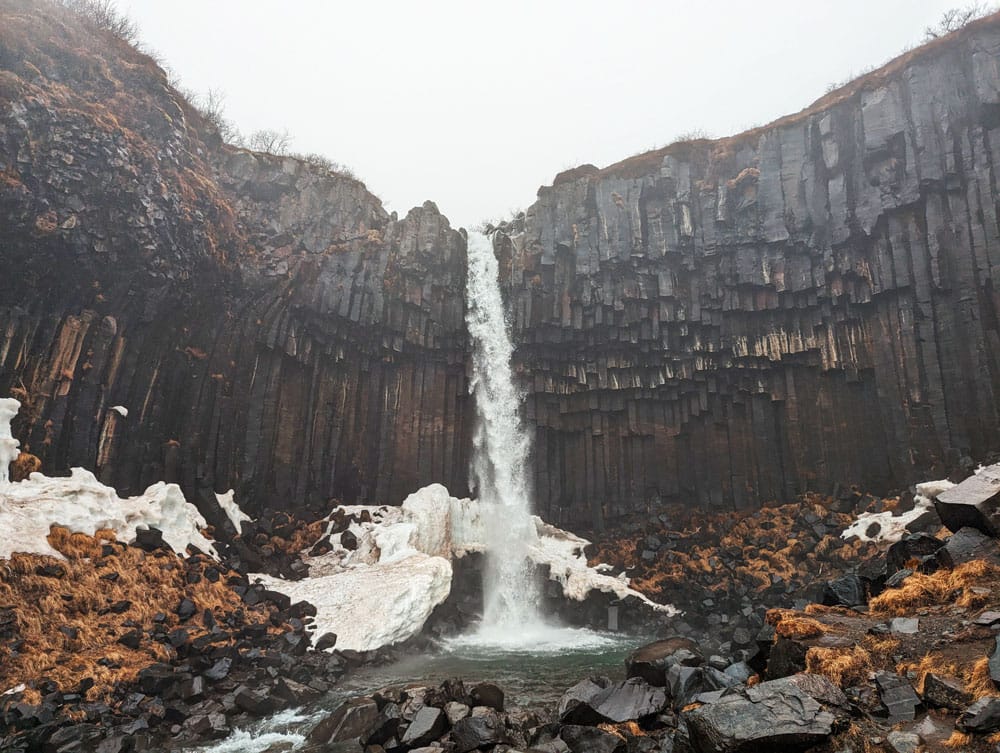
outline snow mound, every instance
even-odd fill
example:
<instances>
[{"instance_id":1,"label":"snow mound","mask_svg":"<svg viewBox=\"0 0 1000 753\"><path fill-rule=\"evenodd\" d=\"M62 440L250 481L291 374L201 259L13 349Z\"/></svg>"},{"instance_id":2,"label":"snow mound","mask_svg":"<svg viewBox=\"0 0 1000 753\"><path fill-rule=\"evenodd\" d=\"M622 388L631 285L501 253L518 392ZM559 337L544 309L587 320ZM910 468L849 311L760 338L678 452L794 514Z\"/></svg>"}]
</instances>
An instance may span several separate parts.
<instances>
[{"instance_id":1,"label":"snow mound","mask_svg":"<svg viewBox=\"0 0 1000 753\"><path fill-rule=\"evenodd\" d=\"M234 490L231 489L223 494L215 494L218 503L229 519L232 523L238 534L242 534L242 522L251 522L252 518L242 511L234 498Z\"/></svg>"},{"instance_id":2,"label":"snow mound","mask_svg":"<svg viewBox=\"0 0 1000 753\"><path fill-rule=\"evenodd\" d=\"M435 607L444 602L450 593L453 559L488 549L493 522L487 505L451 496L443 485L432 484L410 495L401 506L341 506L332 512L326 532L333 550L320 556L302 556L310 567L310 577L299 581L287 581L261 574L252 575L271 589L285 593L294 600L307 600L317 608L316 633L336 632L338 649L368 651L405 640L418 634ZM550 577L561 585L567 598L583 601L592 590L614 594L618 599L633 595L664 614L676 614L674 607L656 604L629 587L626 579L611 577L588 565L583 552L589 541L547 524L535 515L535 535L527 550L534 563L549 566ZM353 549L343 546L344 531L333 533L334 528L342 528L346 516Z\"/></svg>"},{"instance_id":3,"label":"snow mound","mask_svg":"<svg viewBox=\"0 0 1000 753\"><path fill-rule=\"evenodd\" d=\"M160 482L151 486L140 496L121 499L113 488L101 484L90 471L80 468L73 468L69 477L50 478L35 472L25 481L0 486L0 558L9 558L13 552L37 553L63 558L46 540L51 525L62 525L71 531L92 535L99 529L113 529L119 541L130 543L135 540L137 529L155 527L162 531L164 541L176 552L184 554L188 543L217 558L213 543L200 532L208 525L195 506L187 503L178 485Z\"/></svg>"},{"instance_id":4,"label":"snow mound","mask_svg":"<svg viewBox=\"0 0 1000 753\"><path fill-rule=\"evenodd\" d=\"M894 543L908 533L908 526L926 513L933 510L933 498L955 485L946 479L917 484L915 502L913 509L900 515L895 515L890 511L879 513L863 513L841 533L841 538L848 539L855 536L864 541L885 542ZM867 533L875 523L879 527L871 536Z\"/></svg>"},{"instance_id":5,"label":"snow mound","mask_svg":"<svg viewBox=\"0 0 1000 753\"><path fill-rule=\"evenodd\" d=\"M12 398L0 399L0 487L6 486L9 482L9 465L19 457L19 441L12 437L10 423L17 414L20 408L20 402Z\"/></svg>"}]
</instances>

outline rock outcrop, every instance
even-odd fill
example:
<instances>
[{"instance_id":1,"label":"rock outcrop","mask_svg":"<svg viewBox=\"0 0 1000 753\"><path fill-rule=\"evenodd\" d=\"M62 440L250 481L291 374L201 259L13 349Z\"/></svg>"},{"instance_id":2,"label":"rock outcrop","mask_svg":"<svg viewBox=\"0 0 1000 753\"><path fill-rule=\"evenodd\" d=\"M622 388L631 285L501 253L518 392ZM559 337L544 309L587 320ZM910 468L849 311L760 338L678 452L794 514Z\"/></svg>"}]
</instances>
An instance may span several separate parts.
<instances>
[{"instance_id":1,"label":"rock outcrop","mask_svg":"<svg viewBox=\"0 0 1000 753\"><path fill-rule=\"evenodd\" d=\"M100 480L132 493L160 479L180 482L189 498L233 487L246 507L300 508L314 502L325 511L330 497L346 501L396 501L433 480L462 493L466 484L468 433L464 314L465 240L429 202L398 220L359 181L294 158L277 157L224 146L214 128L175 91L152 60L55 5L6 0L0 6L0 394L18 396L25 407L15 433L51 474L75 465L97 469Z\"/></svg>"},{"instance_id":2,"label":"rock outcrop","mask_svg":"<svg viewBox=\"0 0 1000 753\"><path fill-rule=\"evenodd\" d=\"M506 236L497 244L517 335L519 367L529 389L527 415L536 428L536 480L543 518L599 527L605 518L673 500L715 507L742 507L853 482L881 492L957 466L998 447L999 334L993 269L1000 263L995 155L1000 139L1000 17L994 16L911 53L825 97L799 114L732 138L679 143L600 170L588 165L560 175L525 213L503 227Z\"/></svg>"}]
</instances>

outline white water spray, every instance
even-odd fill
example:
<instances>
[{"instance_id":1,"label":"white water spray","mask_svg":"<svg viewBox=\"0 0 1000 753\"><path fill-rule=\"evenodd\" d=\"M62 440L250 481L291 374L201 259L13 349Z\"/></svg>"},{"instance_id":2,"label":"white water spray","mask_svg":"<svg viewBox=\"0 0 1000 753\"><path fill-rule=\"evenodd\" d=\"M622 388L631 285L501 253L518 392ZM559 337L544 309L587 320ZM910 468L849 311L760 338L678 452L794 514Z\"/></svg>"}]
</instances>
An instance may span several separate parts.
<instances>
[{"instance_id":1,"label":"white water spray","mask_svg":"<svg viewBox=\"0 0 1000 753\"><path fill-rule=\"evenodd\" d=\"M513 631L518 635L542 623L539 613L540 592L532 563L527 559L528 549L537 538L532 516L528 461L531 443L518 412L524 395L515 385L511 365L513 346L507 328L498 280L498 265L490 238L471 231L468 238L467 325L473 343L473 370L471 388L475 398L478 419L473 442L472 474L479 502L486 507L492 544L487 552L484 585L485 610L481 631L500 637Z\"/></svg>"}]
</instances>

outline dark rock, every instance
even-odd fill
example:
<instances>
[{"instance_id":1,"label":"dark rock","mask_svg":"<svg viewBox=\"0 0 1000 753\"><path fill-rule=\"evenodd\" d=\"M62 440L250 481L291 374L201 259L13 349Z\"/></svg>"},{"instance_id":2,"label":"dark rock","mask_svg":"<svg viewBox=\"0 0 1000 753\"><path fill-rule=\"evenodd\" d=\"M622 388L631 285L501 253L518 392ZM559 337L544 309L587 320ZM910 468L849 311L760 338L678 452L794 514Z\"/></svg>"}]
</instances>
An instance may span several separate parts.
<instances>
[{"instance_id":1,"label":"dark rock","mask_svg":"<svg viewBox=\"0 0 1000 753\"><path fill-rule=\"evenodd\" d=\"M592 726L584 726L569 724L563 726L559 733L560 737L573 753L614 753L625 750L626 742L622 737Z\"/></svg>"},{"instance_id":2,"label":"dark rock","mask_svg":"<svg viewBox=\"0 0 1000 753\"><path fill-rule=\"evenodd\" d=\"M972 527L994 538L1000 536L1000 465L993 465L966 479L956 486L943 492L934 498L934 505L944 525L952 531L957 532L964 527Z\"/></svg>"},{"instance_id":3,"label":"dark rock","mask_svg":"<svg viewBox=\"0 0 1000 753\"><path fill-rule=\"evenodd\" d=\"M472 688L470 692L470 699L473 706L485 706L500 711L504 711L504 693L497 685L490 683L479 683Z\"/></svg>"},{"instance_id":4,"label":"dark rock","mask_svg":"<svg viewBox=\"0 0 1000 753\"><path fill-rule=\"evenodd\" d=\"M184 597L175 609L175 612L181 621L186 621L195 615L197 611L197 608L193 601Z\"/></svg>"},{"instance_id":5,"label":"dark rock","mask_svg":"<svg viewBox=\"0 0 1000 753\"><path fill-rule=\"evenodd\" d=\"M340 543L343 548L349 551L357 550L358 540L355 534L349 530L345 530L340 536Z\"/></svg>"},{"instance_id":6,"label":"dark rock","mask_svg":"<svg viewBox=\"0 0 1000 753\"><path fill-rule=\"evenodd\" d=\"M667 698L664 690L650 685L640 677L632 677L621 683L614 683L605 677L592 677L578 683L567 691L560 700L558 708L558 719L565 724L594 725L607 722L618 723L641 718L658 713L666 706Z\"/></svg>"},{"instance_id":7,"label":"dark rock","mask_svg":"<svg viewBox=\"0 0 1000 753\"><path fill-rule=\"evenodd\" d=\"M334 742L340 742L363 737L369 734L379 715L378 705L371 697L359 697L346 702L318 723L308 736L309 742L322 744Z\"/></svg>"},{"instance_id":8,"label":"dark rock","mask_svg":"<svg viewBox=\"0 0 1000 753\"><path fill-rule=\"evenodd\" d=\"M479 748L504 742L506 737L503 722L499 714L494 709L490 709L486 712L462 719L455 724L450 736L456 747L456 753L466 753Z\"/></svg>"},{"instance_id":9,"label":"dark rock","mask_svg":"<svg viewBox=\"0 0 1000 753\"><path fill-rule=\"evenodd\" d=\"M784 681L766 682L754 687L723 695L716 702L683 712L683 717L692 743L698 751L714 753L738 753L776 749L801 749L821 741L832 733L836 717L811 696L788 679Z\"/></svg>"},{"instance_id":10,"label":"dark rock","mask_svg":"<svg viewBox=\"0 0 1000 753\"><path fill-rule=\"evenodd\" d=\"M961 564L977 559L987 559L994 563L1000 562L1000 546L995 539L972 527L966 527L960 529L948 538L944 546L935 553L934 558L941 568L952 569Z\"/></svg>"},{"instance_id":11,"label":"dark rock","mask_svg":"<svg viewBox=\"0 0 1000 753\"><path fill-rule=\"evenodd\" d=\"M625 662L627 677L640 677L652 685L662 687L666 686L666 673L673 664L680 664L686 666L699 666L704 660L698 645L693 640L682 637L673 637L643 646L630 653Z\"/></svg>"},{"instance_id":12,"label":"dark rock","mask_svg":"<svg viewBox=\"0 0 1000 753\"><path fill-rule=\"evenodd\" d=\"M125 633L118 637L116 642L128 648L135 650L139 648L143 639L143 630L136 628Z\"/></svg>"},{"instance_id":13,"label":"dark rock","mask_svg":"<svg viewBox=\"0 0 1000 753\"><path fill-rule=\"evenodd\" d=\"M994 638L993 647L988 660L988 665L990 677L994 684L1000 687L1000 637Z\"/></svg>"},{"instance_id":14,"label":"dark rock","mask_svg":"<svg viewBox=\"0 0 1000 753\"><path fill-rule=\"evenodd\" d=\"M963 709L971 703L973 699L959 679L952 677L941 675L931 672L926 675L923 684L922 698L925 704L931 707L952 709L957 711Z\"/></svg>"},{"instance_id":15,"label":"dark rock","mask_svg":"<svg viewBox=\"0 0 1000 753\"><path fill-rule=\"evenodd\" d=\"M676 664L667 671L667 694L675 710L690 704L696 696L705 691L715 689L706 682L705 673L702 667L692 667Z\"/></svg>"},{"instance_id":16,"label":"dark rock","mask_svg":"<svg viewBox=\"0 0 1000 753\"><path fill-rule=\"evenodd\" d=\"M1000 697L989 696L978 700L966 709L957 720L956 725L961 731L982 734L992 732L1000 729Z\"/></svg>"},{"instance_id":17,"label":"dark rock","mask_svg":"<svg viewBox=\"0 0 1000 753\"><path fill-rule=\"evenodd\" d=\"M921 560L937 552L946 542L933 536L923 533L917 533L905 536L890 546L885 556L890 572L895 572L909 566L911 560Z\"/></svg>"},{"instance_id":18,"label":"dark rock","mask_svg":"<svg viewBox=\"0 0 1000 753\"><path fill-rule=\"evenodd\" d=\"M401 710L398 704L390 702L383 705L377 717L370 727L369 731L360 739L367 745L383 745L394 739L398 738L401 728L405 723Z\"/></svg>"},{"instance_id":19,"label":"dark rock","mask_svg":"<svg viewBox=\"0 0 1000 753\"><path fill-rule=\"evenodd\" d=\"M148 552L152 552L159 549L171 550L169 546L162 538L162 530L155 528L151 528L143 529L141 528L136 530L136 537L133 545Z\"/></svg>"},{"instance_id":20,"label":"dark rock","mask_svg":"<svg viewBox=\"0 0 1000 753\"><path fill-rule=\"evenodd\" d=\"M902 721L912 721L915 717L916 709L920 704L920 700L909 681L898 675L887 672L878 672L875 678L880 700L885 712L891 723Z\"/></svg>"},{"instance_id":21,"label":"dark rock","mask_svg":"<svg viewBox=\"0 0 1000 753\"><path fill-rule=\"evenodd\" d=\"M286 677L279 677L275 684L274 693L291 705L299 706L314 700L320 696L320 692L308 686L295 681Z\"/></svg>"},{"instance_id":22,"label":"dark rock","mask_svg":"<svg viewBox=\"0 0 1000 753\"><path fill-rule=\"evenodd\" d=\"M1000 612L989 610L982 613L973 620L973 624L990 627L1000 622Z\"/></svg>"},{"instance_id":23,"label":"dark rock","mask_svg":"<svg viewBox=\"0 0 1000 753\"><path fill-rule=\"evenodd\" d=\"M139 688L147 695L161 695L179 679L170 665L160 663L152 665L141 670L138 675Z\"/></svg>"},{"instance_id":24,"label":"dark rock","mask_svg":"<svg viewBox=\"0 0 1000 753\"><path fill-rule=\"evenodd\" d=\"M884 555L877 555L862 562L857 569L857 575L864 584L866 593L871 597L876 596L882 592L891 573Z\"/></svg>"},{"instance_id":25,"label":"dark rock","mask_svg":"<svg viewBox=\"0 0 1000 753\"><path fill-rule=\"evenodd\" d=\"M279 705L266 688L254 690L242 685L235 691L234 698L236 706L249 714L260 717L272 713L278 709Z\"/></svg>"},{"instance_id":26,"label":"dark rock","mask_svg":"<svg viewBox=\"0 0 1000 753\"><path fill-rule=\"evenodd\" d=\"M901 587L905 580L915 572L912 569L904 568L895 572L885 581L885 590Z\"/></svg>"},{"instance_id":27,"label":"dark rock","mask_svg":"<svg viewBox=\"0 0 1000 753\"><path fill-rule=\"evenodd\" d=\"M918 753L921 748L922 742L920 735L912 732L906 732L895 730L887 734L887 741L889 745L895 753Z\"/></svg>"},{"instance_id":28,"label":"dark rock","mask_svg":"<svg viewBox=\"0 0 1000 753\"><path fill-rule=\"evenodd\" d=\"M204 677L212 681L218 681L227 677L232 666L232 659L229 657L223 657L216 662L212 667L203 673Z\"/></svg>"},{"instance_id":29,"label":"dark rock","mask_svg":"<svg viewBox=\"0 0 1000 753\"><path fill-rule=\"evenodd\" d=\"M419 747L427 744L435 740L447 730L447 718L441 709L430 706L425 706L414 714L413 719L400 740L401 744L410 747Z\"/></svg>"},{"instance_id":30,"label":"dark rock","mask_svg":"<svg viewBox=\"0 0 1000 753\"><path fill-rule=\"evenodd\" d=\"M179 648L188 642L189 634L187 630L183 628L178 628L168 633L168 641L174 649Z\"/></svg>"},{"instance_id":31,"label":"dark rock","mask_svg":"<svg viewBox=\"0 0 1000 753\"><path fill-rule=\"evenodd\" d=\"M44 577L59 579L63 578L66 574L66 570L65 567L57 563L49 564L39 565L35 567L35 574Z\"/></svg>"},{"instance_id":32,"label":"dark rock","mask_svg":"<svg viewBox=\"0 0 1000 753\"><path fill-rule=\"evenodd\" d=\"M864 584L860 577L854 574L849 574L826 583L822 598L822 603L829 606L853 606L867 603Z\"/></svg>"}]
</instances>

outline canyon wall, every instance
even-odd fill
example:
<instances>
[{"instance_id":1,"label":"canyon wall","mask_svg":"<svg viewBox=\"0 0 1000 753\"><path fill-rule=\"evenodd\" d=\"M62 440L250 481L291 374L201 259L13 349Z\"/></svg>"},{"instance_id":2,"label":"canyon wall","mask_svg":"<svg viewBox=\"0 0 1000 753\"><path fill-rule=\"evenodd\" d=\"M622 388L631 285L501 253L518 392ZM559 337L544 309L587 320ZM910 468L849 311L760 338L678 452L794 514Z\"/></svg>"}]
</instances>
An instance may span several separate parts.
<instances>
[{"instance_id":1,"label":"canyon wall","mask_svg":"<svg viewBox=\"0 0 1000 753\"><path fill-rule=\"evenodd\" d=\"M728 510L856 483L879 492L949 471L1000 448L998 302L992 277L1000 252L994 154L1000 146L1000 18L992 17L903 57L778 123L730 138L679 143L602 169L586 166L561 174L525 214L502 226L495 239L535 441L535 483L540 513L554 522L581 530L670 501ZM324 509L329 499L395 504L419 486L440 481L455 495L465 495L473 413L468 391L469 348L464 324L465 240L429 202L398 219L356 179L304 160L253 153L223 144L216 129L174 90L153 60L49 3L0 0L0 391L24 402L14 433L52 474L83 464L124 495L160 479L178 481L195 501L231 487L246 508Z\"/></svg>"},{"instance_id":2,"label":"canyon wall","mask_svg":"<svg viewBox=\"0 0 1000 753\"><path fill-rule=\"evenodd\" d=\"M599 526L605 518L671 501L726 508L751 506L811 489L829 492L842 483L887 490L983 457L1000 446L998 304L993 275L1000 262L996 168L1000 159L1000 19L993 17L910 54L824 98L802 113L737 137L677 144L600 170L587 165L559 176L523 215L503 225L497 246L517 337L519 367L528 389L528 415L536 431L536 479L543 515L554 521Z\"/></svg>"},{"instance_id":3,"label":"canyon wall","mask_svg":"<svg viewBox=\"0 0 1000 753\"><path fill-rule=\"evenodd\" d=\"M465 240L429 202L398 220L358 180L300 160L257 154L223 145L215 129L169 85L152 60L49 4L7 0L0 4L0 393L25 403L14 432L51 474L75 465L96 468L101 480L131 494L160 479L180 482L191 499L233 487L244 507L326 508L328 499L397 502L422 485L440 480L457 493L466 489L468 433L464 318Z\"/></svg>"}]
</instances>

